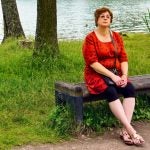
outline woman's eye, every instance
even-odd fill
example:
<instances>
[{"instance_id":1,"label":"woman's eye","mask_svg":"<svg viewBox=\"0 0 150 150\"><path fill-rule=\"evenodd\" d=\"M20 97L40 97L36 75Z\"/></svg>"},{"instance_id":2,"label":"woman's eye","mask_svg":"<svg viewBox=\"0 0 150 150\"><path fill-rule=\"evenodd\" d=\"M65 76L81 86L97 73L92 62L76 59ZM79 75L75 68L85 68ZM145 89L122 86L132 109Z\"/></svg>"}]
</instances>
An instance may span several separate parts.
<instances>
[{"instance_id":1,"label":"woman's eye","mask_svg":"<svg viewBox=\"0 0 150 150\"><path fill-rule=\"evenodd\" d=\"M106 17L103 15L99 17L104 18Z\"/></svg>"},{"instance_id":2,"label":"woman's eye","mask_svg":"<svg viewBox=\"0 0 150 150\"><path fill-rule=\"evenodd\" d=\"M105 16L106 15L101 15L100 18L105 18L109 19L111 17L109 15Z\"/></svg>"}]
</instances>

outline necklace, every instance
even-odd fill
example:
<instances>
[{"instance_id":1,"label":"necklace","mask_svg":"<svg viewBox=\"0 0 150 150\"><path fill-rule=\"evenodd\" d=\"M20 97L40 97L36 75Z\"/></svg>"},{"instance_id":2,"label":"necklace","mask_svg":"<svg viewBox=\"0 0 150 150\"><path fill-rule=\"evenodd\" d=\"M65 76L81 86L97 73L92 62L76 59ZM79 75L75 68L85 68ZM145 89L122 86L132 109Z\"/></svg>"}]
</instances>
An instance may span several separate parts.
<instances>
[{"instance_id":1,"label":"necklace","mask_svg":"<svg viewBox=\"0 0 150 150\"><path fill-rule=\"evenodd\" d=\"M96 29L95 32L98 39L103 42L110 42L111 41L110 34L108 30L104 31L100 31L99 29Z\"/></svg>"}]
</instances>

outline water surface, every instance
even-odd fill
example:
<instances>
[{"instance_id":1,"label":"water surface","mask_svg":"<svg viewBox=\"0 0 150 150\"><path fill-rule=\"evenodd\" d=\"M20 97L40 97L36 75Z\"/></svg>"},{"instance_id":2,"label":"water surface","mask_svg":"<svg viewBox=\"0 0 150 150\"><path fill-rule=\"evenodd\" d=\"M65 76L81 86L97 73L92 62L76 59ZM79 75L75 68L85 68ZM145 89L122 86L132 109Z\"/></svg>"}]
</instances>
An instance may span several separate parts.
<instances>
[{"instance_id":1,"label":"water surface","mask_svg":"<svg viewBox=\"0 0 150 150\"><path fill-rule=\"evenodd\" d=\"M93 13L95 9L101 6L106 6L110 7L114 14L113 24L112 22L111 28L116 31L131 32L148 32L148 31L142 19L142 15L143 17L148 11L147 12L148 7L150 10L150 0L130 0L126 1L122 0L71 0L57 0L57 6L58 38L61 39L81 39L90 31L95 27ZM35 35L36 21L36 0L17 0L17 4L20 17L21 21L24 31L27 36L31 35L33 36ZM3 21L1 9L0 11L0 41L3 37Z\"/></svg>"}]
</instances>

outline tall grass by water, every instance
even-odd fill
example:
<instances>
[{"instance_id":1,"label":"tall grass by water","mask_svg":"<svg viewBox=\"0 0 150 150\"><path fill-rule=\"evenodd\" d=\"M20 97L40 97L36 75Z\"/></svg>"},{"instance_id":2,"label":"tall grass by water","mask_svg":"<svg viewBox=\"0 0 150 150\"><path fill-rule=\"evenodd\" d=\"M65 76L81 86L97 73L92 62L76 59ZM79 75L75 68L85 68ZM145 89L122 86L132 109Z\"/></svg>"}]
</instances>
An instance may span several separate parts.
<instances>
[{"instance_id":1,"label":"tall grass by water","mask_svg":"<svg viewBox=\"0 0 150 150\"><path fill-rule=\"evenodd\" d=\"M22 48L16 43L18 41L10 40L6 43L0 46L0 149L8 149L14 146L32 143L32 144L41 143L62 141L62 135L58 134L56 128L62 131L64 134L63 138L69 138L69 134L65 134L64 131L69 132L68 131L72 132L71 120L67 120L72 116L65 110L60 112L55 109L54 86L55 81L61 80L68 82L79 82L83 81L83 72L84 64L82 56L82 41L59 41L60 52L60 56L55 59L46 59L41 61L40 59L33 60L32 55L32 49ZM150 34L130 34L124 38L125 42L125 46L129 57L129 75L148 74L150 73ZM89 105L86 108L86 115L85 124L90 127L92 119L92 117L96 116L98 118L99 115L93 114L95 110L99 108L90 109ZM111 119L109 120L104 116L103 123L98 120L94 121L95 129L101 123L105 126L109 123L105 120L112 122ZM50 118L56 121L52 129ZM138 118L143 117L138 114ZM147 118L150 118L150 113ZM62 128L68 129L67 131ZM91 114L88 112L92 112Z\"/></svg>"},{"instance_id":2,"label":"tall grass by water","mask_svg":"<svg viewBox=\"0 0 150 150\"><path fill-rule=\"evenodd\" d=\"M150 10L148 8L148 13L143 17L142 17L145 24L148 30L149 33L150 31Z\"/></svg>"}]
</instances>

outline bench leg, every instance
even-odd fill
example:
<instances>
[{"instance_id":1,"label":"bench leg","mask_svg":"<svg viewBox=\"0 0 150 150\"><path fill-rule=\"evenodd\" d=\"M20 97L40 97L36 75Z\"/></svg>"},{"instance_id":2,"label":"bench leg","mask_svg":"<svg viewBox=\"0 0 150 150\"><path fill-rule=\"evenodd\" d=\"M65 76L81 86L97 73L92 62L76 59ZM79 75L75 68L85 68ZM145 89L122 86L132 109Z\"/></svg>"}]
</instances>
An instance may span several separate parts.
<instances>
[{"instance_id":1,"label":"bench leg","mask_svg":"<svg viewBox=\"0 0 150 150\"><path fill-rule=\"evenodd\" d=\"M65 94L57 91L55 91L55 104L57 105L61 105L65 106L66 104L65 98L66 100Z\"/></svg>"},{"instance_id":2,"label":"bench leg","mask_svg":"<svg viewBox=\"0 0 150 150\"><path fill-rule=\"evenodd\" d=\"M64 105L69 104L73 110L75 117L75 118L77 122L77 123L81 123L83 120L83 98L81 97L75 96L71 96L61 92L55 91L55 99L56 105L61 105L66 106Z\"/></svg>"},{"instance_id":3,"label":"bench leg","mask_svg":"<svg viewBox=\"0 0 150 150\"><path fill-rule=\"evenodd\" d=\"M82 97L75 97L73 98L74 102L74 106L75 118L77 122L78 123L80 123L78 124L82 123L83 119L83 101Z\"/></svg>"}]
</instances>

